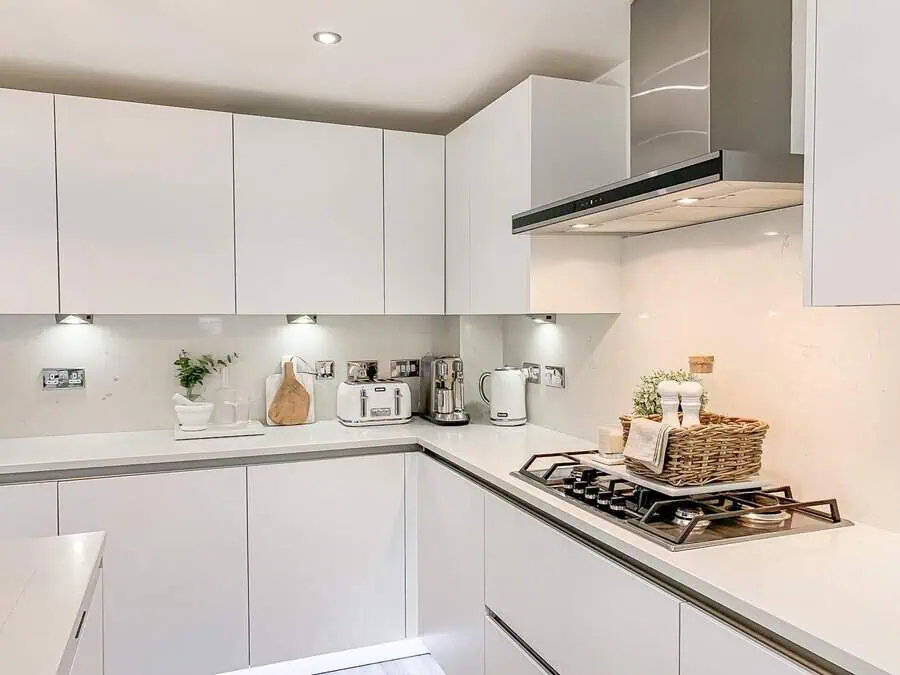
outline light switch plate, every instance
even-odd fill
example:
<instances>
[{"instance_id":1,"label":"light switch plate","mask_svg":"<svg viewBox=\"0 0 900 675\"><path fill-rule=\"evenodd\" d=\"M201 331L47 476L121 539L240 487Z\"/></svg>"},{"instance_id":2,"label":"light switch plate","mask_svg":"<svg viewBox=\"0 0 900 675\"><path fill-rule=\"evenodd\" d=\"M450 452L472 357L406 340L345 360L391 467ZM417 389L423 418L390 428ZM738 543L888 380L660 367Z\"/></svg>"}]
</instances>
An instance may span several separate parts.
<instances>
[{"instance_id":1,"label":"light switch plate","mask_svg":"<svg viewBox=\"0 0 900 675\"><path fill-rule=\"evenodd\" d=\"M543 369L543 382L544 386L564 389L566 386L566 380L565 367L559 366L546 365Z\"/></svg>"},{"instance_id":2,"label":"light switch plate","mask_svg":"<svg viewBox=\"0 0 900 675\"><path fill-rule=\"evenodd\" d=\"M536 363L528 362L523 362L522 366L525 371L527 376L526 383L531 384L541 384L541 365Z\"/></svg>"},{"instance_id":3,"label":"light switch plate","mask_svg":"<svg viewBox=\"0 0 900 675\"><path fill-rule=\"evenodd\" d=\"M83 389L85 386L85 368L44 368L41 372L42 389L47 390L72 389Z\"/></svg>"},{"instance_id":4,"label":"light switch plate","mask_svg":"<svg viewBox=\"0 0 900 675\"><path fill-rule=\"evenodd\" d=\"M419 377L421 370L421 363L420 359L399 359L390 361L390 378L415 378Z\"/></svg>"},{"instance_id":5,"label":"light switch plate","mask_svg":"<svg viewBox=\"0 0 900 675\"><path fill-rule=\"evenodd\" d=\"M316 380L327 380L334 379L335 375L335 362L332 360L317 360L315 362Z\"/></svg>"}]
</instances>

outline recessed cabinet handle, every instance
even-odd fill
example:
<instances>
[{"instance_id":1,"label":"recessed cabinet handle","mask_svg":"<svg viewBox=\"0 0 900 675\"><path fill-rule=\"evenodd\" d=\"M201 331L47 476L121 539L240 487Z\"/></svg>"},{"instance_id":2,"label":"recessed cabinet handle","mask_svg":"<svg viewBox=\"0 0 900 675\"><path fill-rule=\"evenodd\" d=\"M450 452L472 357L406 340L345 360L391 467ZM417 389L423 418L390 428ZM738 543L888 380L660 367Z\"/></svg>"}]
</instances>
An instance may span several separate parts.
<instances>
[{"instance_id":1,"label":"recessed cabinet handle","mask_svg":"<svg viewBox=\"0 0 900 675\"><path fill-rule=\"evenodd\" d=\"M80 638L86 618L87 610L82 613L75 635L75 640L78 640Z\"/></svg>"}]
</instances>

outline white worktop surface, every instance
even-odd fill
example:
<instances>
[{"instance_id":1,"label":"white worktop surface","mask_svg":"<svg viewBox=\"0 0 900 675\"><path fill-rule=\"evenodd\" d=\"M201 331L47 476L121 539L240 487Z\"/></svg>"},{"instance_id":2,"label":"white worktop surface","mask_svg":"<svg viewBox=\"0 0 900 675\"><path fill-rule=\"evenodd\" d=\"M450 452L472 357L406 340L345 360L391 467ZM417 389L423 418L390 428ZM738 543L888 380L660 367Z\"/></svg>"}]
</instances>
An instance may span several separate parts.
<instances>
[{"instance_id":1,"label":"white worktop surface","mask_svg":"<svg viewBox=\"0 0 900 675\"><path fill-rule=\"evenodd\" d=\"M74 652L69 647L83 610L90 602L103 550L104 536L101 532L84 534L0 542L0 672L33 675L55 675L68 671Z\"/></svg>"},{"instance_id":2,"label":"white worktop surface","mask_svg":"<svg viewBox=\"0 0 900 675\"><path fill-rule=\"evenodd\" d=\"M216 460L411 444L420 444L450 462L624 554L844 668L857 674L900 673L900 650L897 630L900 620L900 535L863 525L674 553L509 475L533 454L591 447L589 442L535 426L503 428L475 424L464 427L439 427L418 420L408 425L349 430L335 422L320 422L310 426L269 429L266 436L174 442L171 431L161 431L0 440L0 474L26 474L204 460Z\"/></svg>"}]
</instances>

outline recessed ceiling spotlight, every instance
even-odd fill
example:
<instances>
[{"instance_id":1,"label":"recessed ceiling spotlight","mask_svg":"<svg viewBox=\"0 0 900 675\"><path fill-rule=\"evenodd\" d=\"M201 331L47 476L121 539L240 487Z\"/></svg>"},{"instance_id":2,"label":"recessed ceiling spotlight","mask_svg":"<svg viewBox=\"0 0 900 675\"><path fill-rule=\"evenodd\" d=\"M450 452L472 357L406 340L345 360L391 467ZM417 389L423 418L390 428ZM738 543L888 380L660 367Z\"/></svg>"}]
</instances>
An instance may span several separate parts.
<instances>
[{"instance_id":1,"label":"recessed ceiling spotlight","mask_svg":"<svg viewBox=\"0 0 900 675\"><path fill-rule=\"evenodd\" d=\"M678 204L683 205L689 205L694 204L700 201L700 198L688 197L684 197L676 200Z\"/></svg>"},{"instance_id":2,"label":"recessed ceiling spotlight","mask_svg":"<svg viewBox=\"0 0 900 675\"><path fill-rule=\"evenodd\" d=\"M329 31L320 31L313 34L313 39L317 42L327 45L331 45L339 43L342 39L341 35L335 32Z\"/></svg>"},{"instance_id":3,"label":"recessed ceiling spotlight","mask_svg":"<svg viewBox=\"0 0 900 675\"><path fill-rule=\"evenodd\" d=\"M572 225L570 229L575 230L580 230L587 229L591 227L591 225L587 223L576 223Z\"/></svg>"}]
</instances>

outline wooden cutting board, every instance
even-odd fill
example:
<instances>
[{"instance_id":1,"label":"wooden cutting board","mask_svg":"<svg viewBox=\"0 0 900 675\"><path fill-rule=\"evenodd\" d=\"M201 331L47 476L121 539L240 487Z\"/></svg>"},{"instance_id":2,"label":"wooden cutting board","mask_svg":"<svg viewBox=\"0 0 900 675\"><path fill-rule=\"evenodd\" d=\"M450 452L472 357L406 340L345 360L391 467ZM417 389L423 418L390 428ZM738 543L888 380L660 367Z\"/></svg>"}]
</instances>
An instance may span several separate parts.
<instances>
[{"instance_id":1,"label":"wooden cutting board","mask_svg":"<svg viewBox=\"0 0 900 675\"><path fill-rule=\"evenodd\" d=\"M277 377L277 389L270 403L267 399L267 419L271 424L280 425L295 425L308 423L312 421L312 398L310 390L297 377L294 370L292 361L285 361L283 365L283 374ZM273 378L267 379L267 395L270 388L270 382Z\"/></svg>"}]
</instances>

